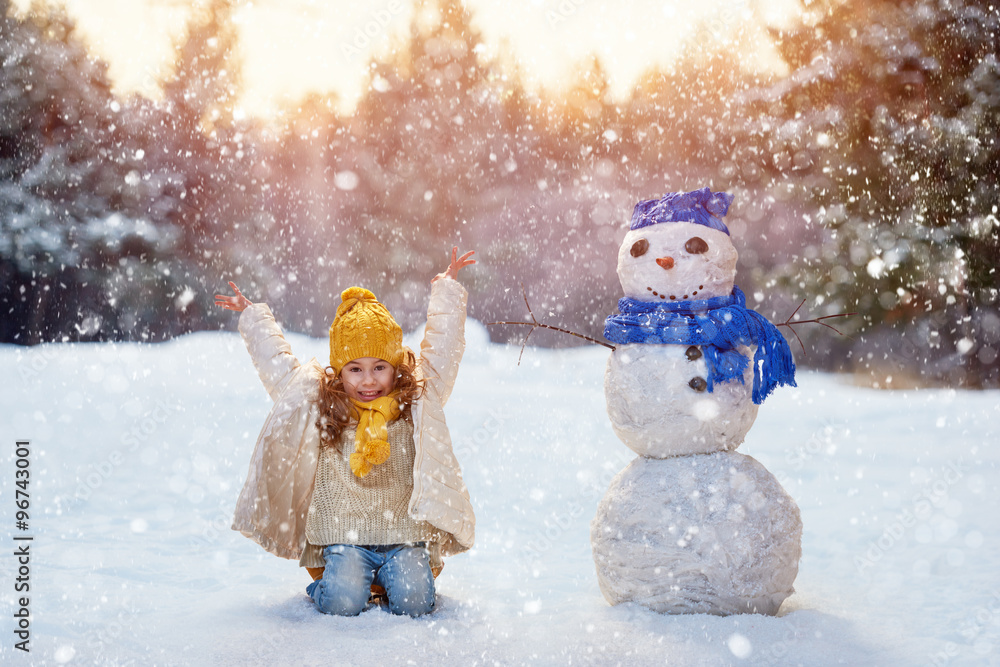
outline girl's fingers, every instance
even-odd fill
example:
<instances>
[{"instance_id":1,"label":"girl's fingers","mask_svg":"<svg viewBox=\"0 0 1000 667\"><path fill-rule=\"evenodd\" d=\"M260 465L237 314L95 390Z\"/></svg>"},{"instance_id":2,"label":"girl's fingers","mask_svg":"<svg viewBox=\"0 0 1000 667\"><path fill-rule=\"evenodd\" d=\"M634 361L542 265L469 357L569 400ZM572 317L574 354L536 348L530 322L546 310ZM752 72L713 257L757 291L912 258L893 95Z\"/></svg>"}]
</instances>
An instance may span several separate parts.
<instances>
[{"instance_id":1,"label":"girl's fingers","mask_svg":"<svg viewBox=\"0 0 1000 667\"><path fill-rule=\"evenodd\" d=\"M474 251L469 251L465 253L459 258L457 254L458 248L456 245L452 250L451 268L458 269L475 263L475 260L471 260L468 258L476 252Z\"/></svg>"},{"instance_id":2,"label":"girl's fingers","mask_svg":"<svg viewBox=\"0 0 1000 667\"><path fill-rule=\"evenodd\" d=\"M225 296L221 295L216 295L215 305L226 309L235 310L239 308L240 303L240 299L236 297Z\"/></svg>"}]
</instances>

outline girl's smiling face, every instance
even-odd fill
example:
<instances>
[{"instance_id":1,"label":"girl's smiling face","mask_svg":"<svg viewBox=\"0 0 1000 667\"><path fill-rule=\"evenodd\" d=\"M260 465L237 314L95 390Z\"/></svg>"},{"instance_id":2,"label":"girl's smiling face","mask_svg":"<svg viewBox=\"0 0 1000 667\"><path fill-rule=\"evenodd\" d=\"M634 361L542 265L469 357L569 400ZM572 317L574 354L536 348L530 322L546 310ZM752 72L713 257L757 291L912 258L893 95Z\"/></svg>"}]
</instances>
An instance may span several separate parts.
<instances>
[{"instance_id":1,"label":"girl's smiling face","mask_svg":"<svg viewBox=\"0 0 1000 667\"><path fill-rule=\"evenodd\" d=\"M350 398L362 402L368 402L390 394L394 387L396 375L394 367L384 360L372 357L365 357L352 360L343 366L340 375L345 391Z\"/></svg>"}]
</instances>

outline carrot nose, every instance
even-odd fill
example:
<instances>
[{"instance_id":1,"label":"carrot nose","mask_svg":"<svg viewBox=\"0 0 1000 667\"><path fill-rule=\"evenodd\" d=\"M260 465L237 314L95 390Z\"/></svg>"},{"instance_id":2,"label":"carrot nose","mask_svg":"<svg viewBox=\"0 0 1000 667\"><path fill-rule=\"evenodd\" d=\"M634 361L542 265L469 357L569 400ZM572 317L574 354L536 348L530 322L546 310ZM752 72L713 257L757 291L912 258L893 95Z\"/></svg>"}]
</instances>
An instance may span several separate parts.
<instances>
[{"instance_id":1,"label":"carrot nose","mask_svg":"<svg viewBox=\"0 0 1000 667\"><path fill-rule=\"evenodd\" d=\"M671 256L656 258L656 263L660 266L665 269L669 269L673 268L674 264L674 260Z\"/></svg>"}]
</instances>

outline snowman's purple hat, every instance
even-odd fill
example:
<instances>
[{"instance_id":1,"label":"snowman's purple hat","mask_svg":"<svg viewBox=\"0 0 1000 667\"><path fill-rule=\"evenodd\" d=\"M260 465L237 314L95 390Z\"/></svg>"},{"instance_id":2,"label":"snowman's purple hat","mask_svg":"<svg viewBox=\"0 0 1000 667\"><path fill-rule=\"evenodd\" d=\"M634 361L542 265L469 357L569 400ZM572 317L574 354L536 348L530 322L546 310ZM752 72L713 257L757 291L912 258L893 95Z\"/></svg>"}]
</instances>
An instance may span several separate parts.
<instances>
[{"instance_id":1,"label":"snowman's purple hat","mask_svg":"<svg viewBox=\"0 0 1000 667\"><path fill-rule=\"evenodd\" d=\"M668 193L658 200L644 200L636 204L631 218L630 231L659 223L687 221L702 225L730 234L728 229L722 220L734 198L731 194L720 192L713 192L707 187L701 189L684 193Z\"/></svg>"}]
</instances>

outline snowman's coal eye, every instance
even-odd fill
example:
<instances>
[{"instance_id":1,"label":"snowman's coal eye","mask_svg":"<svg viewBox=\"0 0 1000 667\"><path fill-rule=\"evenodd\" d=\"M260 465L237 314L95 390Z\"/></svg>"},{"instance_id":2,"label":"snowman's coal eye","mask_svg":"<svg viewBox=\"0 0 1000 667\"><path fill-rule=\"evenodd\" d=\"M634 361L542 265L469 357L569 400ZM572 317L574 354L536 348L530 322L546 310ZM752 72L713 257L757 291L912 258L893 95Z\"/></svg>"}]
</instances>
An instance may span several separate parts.
<instances>
[{"instance_id":1,"label":"snowman's coal eye","mask_svg":"<svg viewBox=\"0 0 1000 667\"><path fill-rule=\"evenodd\" d=\"M706 241L699 237L692 237L685 243L685 250L691 254L702 254L708 251L709 247Z\"/></svg>"},{"instance_id":2,"label":"snowman's coal eye","mask_svg":"<svg viewBox=\"0 0 1000 667\"><path fill-rule=\"evenodd\" d=\"M640 239L633 244L630 250L631 257L639 257L646 253L649 247L649 242L645 239Z\"/></svg>"},{"instance_id":3,"label":"snowman's coal eye","mask_svg":"<svg viewBox=\"0 0 1000 667\"><path fill-rule=\"evenodd\" d=\"M694 391L699 392L704 392L707 388L707 383L705 379L701 377L697 376L690 380L689 385Z\"/></svg>"},{"instance_id":4,"label":"snowman's coal eye","mask_svg":"<svg viewBox=\"0 0 1000 667\"><path fill-rule=\"evenodd\" d=\"M699 359L703 356L701 350L696 346L689 346L685 352L687 360L691 361L695 361Z\"/></svg>"}]
</instances>

